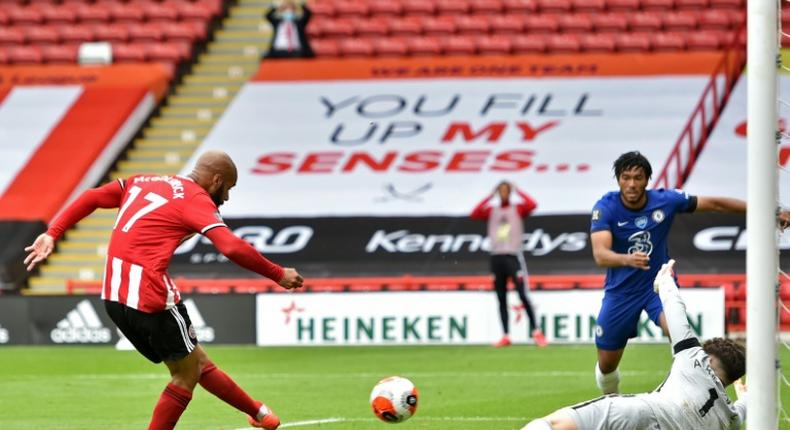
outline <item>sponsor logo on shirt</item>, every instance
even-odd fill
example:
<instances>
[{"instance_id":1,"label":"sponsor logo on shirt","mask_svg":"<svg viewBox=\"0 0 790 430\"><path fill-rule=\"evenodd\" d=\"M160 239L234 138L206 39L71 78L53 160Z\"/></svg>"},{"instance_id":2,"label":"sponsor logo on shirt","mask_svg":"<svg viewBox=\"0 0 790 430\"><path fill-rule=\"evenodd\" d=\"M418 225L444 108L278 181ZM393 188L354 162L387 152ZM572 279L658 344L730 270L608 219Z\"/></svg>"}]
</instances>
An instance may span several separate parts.
<instances>
[{"instance_id":1,"label":"sponsor logo on shirt","mask_svg":"<svg viewBox=\"0 0 790 430\"><path fill-rule=\"evenodd\" d=\"M103 325L90 301L86 299L78 303L74 309L68 312L65 318L58 322L56 328L50 331L50 339L55 343L75 344L94 343L107 343L111 341L111 331Z\"/></svg>"}]
</instances>

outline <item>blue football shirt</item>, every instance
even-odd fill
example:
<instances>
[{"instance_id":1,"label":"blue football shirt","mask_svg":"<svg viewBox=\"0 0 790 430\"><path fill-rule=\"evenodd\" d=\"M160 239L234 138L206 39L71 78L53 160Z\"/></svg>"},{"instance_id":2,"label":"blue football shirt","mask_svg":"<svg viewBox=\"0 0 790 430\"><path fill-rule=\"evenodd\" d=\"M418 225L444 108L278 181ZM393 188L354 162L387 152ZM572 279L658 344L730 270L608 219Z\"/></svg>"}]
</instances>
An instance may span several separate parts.
<instances>
[{"instance_id":1,"label":"blue football shirt","mask_svg":"<svg viewBox=\"0 0 790 430\"><path fill-rule=\"evenodd\" d=\"M612 251L623 254L642 251L650 256L650 269L646 270L630 267L622 267L608 268L605 281L605 291L615 290L619 293L642 293L647 289L652 289L652 283L660 267L669 260L667 241L670 228L676 214L684 212L693 212L696 208L697 199L681 190L654 189L646 191L647 201L643 208L636 210L626 208L621 200L619 191L610 192L604 195L594 206L591 219L591 232L609 230L613 236Z\"/></svg>"}]
</instances>

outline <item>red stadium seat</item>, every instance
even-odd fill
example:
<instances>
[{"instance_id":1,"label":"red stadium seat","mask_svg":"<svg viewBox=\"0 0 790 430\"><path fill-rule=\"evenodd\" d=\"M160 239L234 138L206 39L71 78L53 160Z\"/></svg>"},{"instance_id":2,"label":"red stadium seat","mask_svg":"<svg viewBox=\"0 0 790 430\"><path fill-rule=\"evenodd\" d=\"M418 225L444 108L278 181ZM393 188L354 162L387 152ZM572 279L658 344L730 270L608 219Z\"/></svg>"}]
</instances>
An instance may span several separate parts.
<instances>
[{"instance_id":1,"label":"red stadium seat","mask_svg":"<svg viewBox=\"0 0 790 430\"><path fill-rule=\"evenodd\" d=\"M77 9L77 15L80 22L85 23L106 23L111 21L111 17L109 8L99 5L87 6L87 5Z\"/></svg>"},{"instance_id":2,"label":"red stadium seat","mask_svg":"<svg viewBox=\"0 0 790 430\"><path fill-rule=\"evenodd\" d=\"M10 20L8 14L5 10L1 9L0 10L0 25L5 26L9 24ZM7 54L6 57L7 59Z\"/></svg>"},{"instance_id":3,"label":"red stadium seat","mask_svg":"<svg viewBox=\"0 0 790 430\"><path fill-rule=\"evenodd\" d=\"M686 11L674 12L663 15L663 26L666 31L677 31L681 32L694 30L697 26L697 13Z\"/></svg>"},{"instance_id":4,"label":"red stadium seat","mask_svg":"<svg viewBox=\"0 0 790 430\"><path fill-rule=\"evenodd\" d=\"M651 44L654 51L680 51L685 50L686 46L684 37L678 33L655 33L651 35Z\"/></svg>"},{"instance_id":5,"label":"red stadium seat","mask_svg":"<svg viewBox=\"0 0 790 430\"><path fill-rule=\"evenodd\" d=\"M445 36L454 34L456 30L455 22L453 18L448 16L443 16L439 17L425 17L422 21L422 27L424 35L433 36Z\"/></svg>"},{"instance_id":6,"label":"red stadium seat","mask_svg":"<svg viewBox=\"0 0 790 430\"><path fill-rule=\"evenodd\" d=\"M213 14L212 9L200 3L183 2L179 3L174 3L179 16L182 21L186 21L190 20L199 21L205 23L212 18Z\"/></svg>"},{"instance_id":7,"label":"red stadium seat","mask_svg":"<svg viewBox=\"0 0 790 430\"><path fill-rule=\"evenodd\" d=\"M43 57L39 48L34 46L15 46L6 48L9 60L9 63L20 65L34 65L43 63Z\"/></svg>"},{"instance_id":8,"label":"red stadium seat","mask_svg":"<svg viewBox=\"0 0 790 430\"><path fill-rule=\"evenodd\" d=\"M675 6L676 10L683 11L694 11L705 10L708 6L708 0L675 0Z\"/></svg>"},{"instance_id":9,"label":"red stadium seat","mask_svg":"<svg viewBox=\"0 0 790 430\"><path fill-rule=\"evenodd\" d=\"M628 19L624 13L606 13L604 14L595 14L591 16L591 20L596 31L596 32L619 33L626 32L628 28Z\"/></svg>"},{"instance_id":10,"label":"red stadium seat","mask_svg":"<svg viewBox=\"0 0 790 430\"><path fill-rule=\"evenodd\" d=\"M153 24L133 24L128 26L129 35L131 40L134 42L156 42L164 40L164 34L160 26Z\"/></svg>"},{"instance_id":11,"label":"red stadium seat","mask_svg":"<svg viewBox=\"0 0 790 430\"><path fill-rule=\"evenodd\" d=\"M581 46L580 41L577 35L565 34L554 34L547 37L547 51L551 53L575 53L581 51Z\"/></svg>"},{"instance_id":12,"label":"red stadium seat","mask_svg":"<svg viewBox=\"0 0 790 430\"><path fill-rule=\"evenodd\" d=\"M44 20L43 16L36 8L28 7L18 7L20 6L7 9L7 13L11 23L18 25L26 25L41 24Z\"/></svg>"},{"instance_id":13,"label":"red stadium seat","mask_svg":"<svg viewBox=\"0 0 790 430\"><path fill-rule=\"evenodd\" d=\"M4 65L8 64L10 60L6 51L6 48L2 47L0 47L0 65Z\"/></svg>"},{"instance_id":14,"label":"red stadium seat","mask_svg":"<svg viewBox=\"0 0 790 430\"><path fill-rule=\"evenodd\" d=\"M473 13L482 14L496 14L502 12L503 8L503 5L500 0L470 0L470 6Z\"/></svg>"},{"instance_id":15,"label":"red stadium seat","mask_svg":"<svg viewBox=\"0 0 790 430\"><path fill-rule=\"evenodd\" d=\"M674 7L674 0L641 0L642 10L648 12L664 12L671 11Z\"/></svg>"},{"instance_id":16,"label":"red stadium seat","mask_svg":"<svg viewBox=\"0 0 790 430\"><path fill-rule=\"evenodd\" d=\"M553 14L547 15L530 15L525 18L525 26L528 33L551 34L557 33L559 29L559 21L557 16Z\"/></svg>"},{"instance_id":17,"label":"red stadium seat","mask_svg":"<svg viewBox=\"0 0 790 430\"><path fill-rule=\"evenodd\" d=\"M113 44L112 47L113 61L117 63L130 63L145 62L147 58L145 49L138 44Z\"/></svg>"},{"instance_id":18,"label":"red stadium seat","mask_svg":"<svg viewBox=\"0 0 790 430\"><path fill-rule=\"evenodd\" d=\"M432 37L413 37L406 39L406 41L410 54L414 56L437 56L442 54L441 46L437 39Z\"/></svg>"},{"instance_id":19,"label":"red stadium seat","mask_svg":"<svg viewBox=\"0 0 790 430\"><path fill-rule=\"evenodd\" d=\"M537 0L503 0L503 5L507 13L517 14L521 14L534 13L538 10Z\"/></svg>"},{"instance_id":20,"label":"red stadium seat","mask_svg":"<svg viewBox=\"0 0 790 430\"><path fill-rule=\"evenodd\" d=\"M306 30L308 36L311 40L321 38L323 34L323 23L328 19L311 19L308 24Z\"/></svg>"},{"instance_id":21,"label":"red stadium seat","mask_svg":"<svg viewBox=\"0 0 790 430\"><path fill-rule=\"evenodd\" d=\"M718 50L720 47L720 39L718 33L706 32L690 32L685 34L687 50Z\"/></svg>"},{"instance_id":22,"label":"red stadium seat","mask_svg":"<svg viewBox=\"0 0 790 430\"><path fill-rule=\"evenodd\" d=\"M323 37L330 38L348 38L354 36L354 21L348 18L337 18L333 19L327 19L322 21L322 31Z\"/></svg>"},{"instance_id":23,"label":"red stadium seat","mask_svg":"<svg viewBox=\"0 0 790 430\"><path fill-rule=\"evenodd\" d=\"M740 29L741 27L745 27L746 23L746 10L730 10L726 12L729 12L730 18L731 28L736 29Z\"/></svg>"},{"instance_id":24,"label":"red stadium seat","mask_svg":"<svg viewBox=\"0 0 790 430\"><path fill-rule=\"evenodd\" d=\"M165 3L150 3L143 6L142 7L146 21L152 22L171 23L178 20L179 16L177 7L171 4Z\"/></svg>"},{"instance_id":25,"label":"red stadium seat","mask_svg":"<svg viewBox=\"0 0 790 430\"><path fill-rule=\"evenodd\" d=\"M481 55L506 55L510 54L512 50L511 41L509 37L498 35L492 35L490 36L481 36L476 39L477 49Z\"/></svg>"},{"instance_id":26,"label":"red stadium seat","mask_svg":"<svg viewBox=\"0 0 790 430\"><path fill-rule=\"evenodd\" d=\"M568 14L559 16L559 25L563 32L568 33L585 33L592 32L594 27L590 16L586 14Z\"/></svg>"},{"instance_id":27,"label":"red stadium seat","mask_svg":"<svg viewBox=\"0 0 790 430\"><path fill-rule=\"evenodd\" d=\"M124 26L110 24L94 25L93 28L93 33L96 41L104 41L114 43L124 43L130 40L129 30Z\"/></svg>"},{"instance_id":28,"label":"red stadium seat","mask_svg":"<svg viewBox=\"0 0 790 430\"><path fill-rule=\"evenodd\" d=\"M43 57L43 61L48 64L72 64L77 63L78 55L78 47L75 45L58 45L54 46L46 46L41 48L41 52Z\"/></svg>"},{"instance_id":29,"label":"red stadium seat","mask_svg":"<svg viewBox=\"0 0 790 430\"><path fill-rule=\"evenodd\" d=\"M416 36L422 34L422 26L418 17L409 17L397 18L389 21L389 31L392 36Z\"/></svg>"},{"instance_id":30,"label":"red stadium seat","mask_svg":"<svg viewBox=\"0 0 790 430\"><path fill-rule=\"evenodd\" d=\"M139 23L145 21L145 15L143 9L139 5L133 4L116 4L118 5L109 6L109 11L113 21L120 23Z\"/></svg>"},{"instance_id":31,"label":"red stadium seat","mask_svg":"<svg viewBox=\"0 0 790 430\"><path fill-rule=\"evenodd\" d=\"M76 22L77 18L76 12L66 7L51 6L42 9L41 11L43 16L47 23L54 24L72 24Z\"/></svg>"},{"instance_id":32,"label":"red stadium seat","mask_svg":"<svg viewBox=\"0 0 790 430\"><path fill-rule=\"evenodd\" d=\"M164 38L169 41L182 41L191 43L199 39L199 35L193 27L187 24L178 22L173 22L166 25L162 25L161 28Z\"/></svg>"},{"instance_id":33,"label":"red stadium seat","mask_svg":"<svg viewBox=\"0 0 790 430\"><path fill-rule=\"evenodd\" d=\"M640 7L639 0L607 0L607 9L611 12L633 12L639 10Z\"/></svg>"},{"instance_id":34,"label":"red stadium seat","mask_svg":"<svg viewBox=\"0 0 790 430\"><path fill-rule=\"evenodd\" d=\"M603 13L606 8L606 0L573 0L573 8L576 13Z\"/></svg>"},{"instance_id":35,"label":"red stadium seat","mask_svg":"<svg viewBox=\"0 0 790 430\"><path fill-rule=\"evenodd\" d=\"M642 12L629 15L629 26L632 32L653 32L660 31L663 24L660 13L652 12Z\"/></svg>"},{"instance_id":36,"label":"red stadium seat","mask_svg":"<svg viewBox=\"0 0 790 430\"><path fill-rule=\"evenodd\" d=\"M563 14L570 13L572 9L572 4L571 0L537 0L539 9L542 14L553 13L559 14Z\"/></svg>"},{"instance_id":37,"label":"red stadium seat","mask_svg":"<svg viewBox=\"0 0 790 430\"><path fill-rule=\"evenodd\" d=\"M338 43L340 54L344 57L371 57L374 53L374 49L372 44L368 39L351 38L347 39L341 40Z\"/></svg>"},{"instance_id":38,"label":"red stadium seat","mask_svg":"<svg viewBox=\"0 0 790 430\"><path fill-rule=\"evenodd\" d=\"M13 27L0 27L0 46L9 46L20 45L24 44L26 39L23 30L19 28Z\"/></svg>"},{"instance_id":39,"label":"red stadium seat","mask_svg":"<svg viewBox=\"0 0 790 430\"><path fill-rule=\"evenodd\" d=\"M731 20L731 16L728 11L718 10L708 10L701 13L699 19L699 28L704 30L707 29L713 30L726 29L730 29Z\"/></svg>"},{"instance_id":40,"label":"red stadium seat","mask_svg":"<svg viewBox=\"0 0 790 430\"><path fill-rule=\"evenodd\" d=\"M437 13L441 15L465 15L469 13L470 9L469 3L465 0L436 0Z\"/></svg>"},{"instance_id":41,"label":"red stadium seat","mask_svg":"<svg viewBox=\"0 0 790 430\"><path fill-rule=\"evenodd\" d=\"M743 9L745 5L745 0L710 0L710 7L716 9L739 10Z\"/></svg>"},{"instance_id":42,"label":"red stadium seat","mask_svg":"<svg viewBox=\"0 0 790 430\"><path fill-rule=\"evenodd\" d=\"M610 34L583 34L579 38L581 49L586 52L612 52L616 50L616 45L614 36Z\"/></svg>"},{"instance_id":43,"label":"red stadium seat","mask_svg":"<svg viewBox=\"0 0 790 430\"><path fill-rule=\"evenodd\" d=\"M74 24L76 25L62 25L58 27L59 37L65 43L78 44L94 40L94 32L91 26Z\"/></svg>"},{"instance_id":44,"label":"red stadium seat","mask_svg":"<svg viewBox=\"0 0 790 430\"><path fill-rule=\"evenodd\" d=\"M433 15L435 12L435 5L432 1L418 0L402 0L403 10L404 15Z\"/></svg>"},{"instance_id":45,"label":"red stadium seat","mask_svg":"<svg viewBox=\"0 0 790 430\"><path fill-rule=\"evenodd\" d=\"M369 13L369 6L365 3L361 1L355 0L349 1L343 1L335 2L335 15L343 17L366 17Z\"/></svg>"},{"instance_id":46,"label":"red stadium seat","mask_svg":"<svg viewBox=\"0 0 790 430\"><path fill-rule=\"evenodd\" d=\"M339 56L339 48L336 40L326 39L317 39L310 42L312 48L316 56L320 58L323 57L335 57Z\"/></svg>"},{"instance_id":47,"label":"red stadium seat","mask_svg":"<svg viewBox=\"0 0 790 430\"><path fill-rule=\"evenodd\" d=\"M311 11L315 16L315 18L334 17L335 13L334 2L320 1L313 1L309 3L309 7Z\"/></svg>"},{"instance_id":48,"label":"red stadium seat","mask_svg":"<svg viewBox=\"0 0 790 430\"><path fill-rule=\"evenodd\" d=\"M24 28L25 36L28 42L28 43L41 45L48 44L58 44L60 41L59 33L55 27L49 26L31 26Z\"/></svg>"},{"instance_id":49,"label":"red stadium seat","mask_svg":"<svg viewBox=\"0 0 790 430\"><path fill-rule=\"evenodd\" d=\"M456 33L477 36L489 32L490 26L488 20L469 15L459 15L455 17Z\"/></svg>"},{"instance_id":50,"label":"red stadium seat","mask_svg":"<svg viewBox=\"0 0 790 430\"><path fill-rule=\"evenodd\" d=\"M354 20L355 32L359 37L383 37L387 36L389 32L388 19L379 16L375 16L371 18L359 19Z\"/></svg>"},{"instance_id":51,"label":"red stadium seat","mask_svg":"<svg viewBox=\"0 0 790 430\"><path fill-rule=\"evenodd\" d=\"M511 47L514 53L519 54L540 54L545 53L547 49L546 36L539 34L531 34L529 35L518 35L511 38Z\"/></svg>"},{"instance_id":52,"label":"red stadium seat","mask_svg":"<svg viewBox=\"0 0 790 430\"><path fill-rule=\"evenodd\" d=\"M639 33L626 33L615 35L615 39L616 47L619 52L646 52L651 50L651 40L649 34Z\"/></svg>"},{"instance_id":53,"label":"red stadium seat","mask_svg":"<svg viewBox=\"0 0 790 430\"><path fill-rule=\"evenodd\" d=\"M401 38L386 38L384 39L373 39L373 44L374 50L377 56L389 57L396 56L396 57L405 56L408 54L408 46Z\"/></svg>"},{"instance_id":54,"label":"red stadium seat","mask_svg":"<svg viewBox=\"0 0 790 430\"><path fill-rule=\"evenodd\" d=\"M403 9L402 5L398 2L389 0L377 0L371 1L368 5L370 14L376 16L398 16L402 14Z\"/></svg>"},{"instance_id":55,"label":"red stadium seat","mask_svg":"<svg viewBox=\"0 0 790 430\"><path fill-rule=\"evenodd\" d=\"M477 47L474 39L470 36L448 36L450 37L441 38L440 41L443 51L447 55L474 55L477 51Z\"/></svg>"},{"instance_id":56,"label":"red stadium seat","mask_svg":"<svg viewBox=\"0 0 790 430\"><path fill-rule=\"evenodd\" d=\"M491 15L488 20L492 33L499 34L519 34L523 32L524 28L524 21L521 17L514 15Z\"/></svg>"}]
</instances>

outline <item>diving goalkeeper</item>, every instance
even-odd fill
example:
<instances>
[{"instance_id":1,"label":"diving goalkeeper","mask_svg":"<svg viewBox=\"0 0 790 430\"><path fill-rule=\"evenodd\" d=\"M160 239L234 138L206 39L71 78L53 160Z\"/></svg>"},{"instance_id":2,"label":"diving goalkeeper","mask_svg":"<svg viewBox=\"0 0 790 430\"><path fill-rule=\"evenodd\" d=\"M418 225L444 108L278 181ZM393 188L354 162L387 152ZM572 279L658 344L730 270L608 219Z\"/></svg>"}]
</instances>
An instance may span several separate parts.
<instances>
[{"instance_id":1,"label":"diving goalkeeper","mask_svg":"<svg viewBox=\"0 0 790 430\"><path fill-rule=\"evenodd\" d=\"M609 395L558 410L544 418L535 420L526 425L522 430L616 430L621 429L670 430L726 430L739 429L746 419L746 386L739 381L745 372L745 349L731 340L722 338L710 339L701 345L689 326L684 303L678 292L673 273L674 259L662 266L654 281L654 289L658 292L666 315L674 360L667 378L653 392L634 395ZM739 400L732 402L724 389L733 382Z\"/></svg>"}]
</instances>

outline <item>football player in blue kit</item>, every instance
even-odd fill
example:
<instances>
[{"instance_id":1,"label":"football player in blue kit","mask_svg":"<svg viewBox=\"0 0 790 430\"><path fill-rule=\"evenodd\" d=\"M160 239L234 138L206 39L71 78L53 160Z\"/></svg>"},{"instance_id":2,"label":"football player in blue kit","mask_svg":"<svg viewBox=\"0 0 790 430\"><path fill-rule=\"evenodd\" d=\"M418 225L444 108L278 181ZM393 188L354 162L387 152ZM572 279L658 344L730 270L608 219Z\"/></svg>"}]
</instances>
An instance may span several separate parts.
<instances>
[{"instance_id":1,"label":"football player in blue kit","mask_svg":"<svg viewBox=\"0 0 790 430\"><path fill-rule=\"evenodd\" d=\"M681 190L646 189L652 173L651 164L640 152L634 151L622 154L614 163L614 172L620 190L607 193L594 205L591 218L591 237L594 259L598 266L607 268L602 305L597 319L596 336L598 359L595 369L597 385L604 394L619 393L619 379L618 366L629 338L635 337L641 312L645 310L652 321L668 334L668 328L659 296L652 290L652 283L660 267L669 260L667 241L669 230L676 215L680 213L705 212L746 213L745 201L732 198L693 196ZM790 212L784 211L777 216L780 227L784 228L790 221Z\"/></svg>"}]
</instances>

